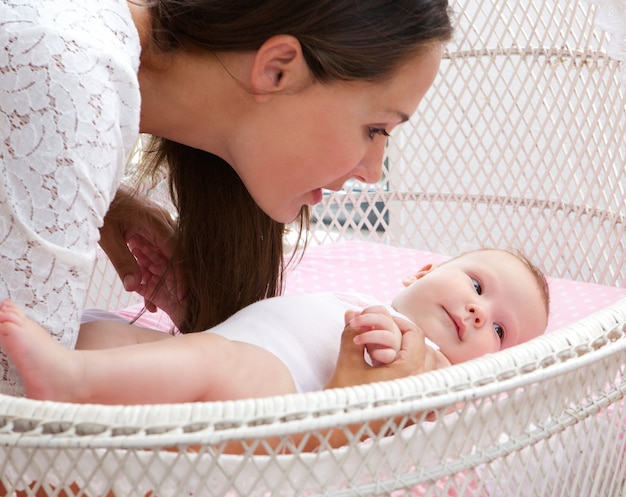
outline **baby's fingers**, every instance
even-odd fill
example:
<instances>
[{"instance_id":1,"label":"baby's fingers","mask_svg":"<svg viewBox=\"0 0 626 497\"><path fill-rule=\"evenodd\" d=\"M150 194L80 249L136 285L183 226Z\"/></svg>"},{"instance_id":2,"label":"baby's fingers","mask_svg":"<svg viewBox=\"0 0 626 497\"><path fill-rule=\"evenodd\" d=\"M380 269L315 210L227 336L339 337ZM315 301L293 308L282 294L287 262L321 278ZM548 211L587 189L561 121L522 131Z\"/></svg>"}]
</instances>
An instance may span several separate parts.
<instances>
[{"instance_id":1,"label":"baby's fingers","mask_svg":"<svg viewBox=\"0 0 626 497\"><path fill-rule=\"evenodd\" d=\"M133 236L127 241L131 251L141 253L144 258L149 261L146 265L150 264L161 265L159 266L165 265L169 262L169 258L161 249L150 243L140 236Z\"/></svg>"},{"instance_id":2,"label":"baby's fingers","mask_svg":"<svg viewBox=\"0 0 626 497\"><path fill-rule=\"evenodd\" d=\"M368 314L372 313L379 314L384 314L390 316L391 316L391 312L390 312L389 308L383 305L373 305L363 309L360 313L361 314Z\"/></svg>"},{"instance_id":3,"label":"baby's fingers","mask_svg":"<svg viewBox=\"0 0 626 497\"><path fill-rule=\"evenodd\" d=\"M392 317L388 314L372 313L364 314L366 313L361 313L352 318L349 323L354 328L368 329L397 330L398 328Z\"/></svg>"},{"instance_id":4,"label":"baby's fingers","mask_svg":"<svg viewBox=\"0 0 626 497\"><path fill-rule=\"evenodd\" d=\"M378 366L392 363L396 359L397 355L397 351L391 348L379 348L375 346L371 348L369 346L367 349L368 354L370 357L373 366Z\"/></svg>"},{"instance_id":5,"label":"baby's fingers","mask_svg":"<svg viewBox=\"0 0 626 497\"><path fill-rule=\"evenodd\" d=\"M397 351L400 347L401 337L399 334L395 334L387 330L375 329L370 331L365 331L359 334L354 337L354 343L358 345L365 345L374 344L379 346L392 348Z\"/></svg>"}]
</instances>

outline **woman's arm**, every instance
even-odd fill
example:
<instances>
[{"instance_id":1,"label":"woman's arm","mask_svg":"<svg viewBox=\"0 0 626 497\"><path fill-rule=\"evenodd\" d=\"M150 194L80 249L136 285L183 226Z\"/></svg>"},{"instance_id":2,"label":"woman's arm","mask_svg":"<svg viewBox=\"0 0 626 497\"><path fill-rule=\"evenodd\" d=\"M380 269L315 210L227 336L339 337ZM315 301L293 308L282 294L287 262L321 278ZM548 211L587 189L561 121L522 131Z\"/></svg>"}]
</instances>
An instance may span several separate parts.
<instances>
[{"instance_id":1,"label":"woman's arm","mask_svg":"<svg viewBox=\"0 0 626 497\"><path fill-rule=\"evenodd\" d=\"M363 331L357 327L351 326L348 314L346 318L347 324L342 335L341 347L336 369L326 388L335 388L396 379L425 372L436 368L436 351L425 344L423 332L412 323L397 317L393 318L402 333L402 343L394 362L375 367L367 365L363 359L365 345L355 342L355 338ZM350 443L343 429L329 429L326 434L328 446L339 447ZM369 432L380 433L388 423L388 419L369 421ZM311 437L307 439L306 450L312 451L317 449L321 441ZM347 427L354 435L363 427L359 424ZM299 440L299 436L293 438Z\"/></svg>"},{"instance_id":2,"label":"woman's arm","mask_svg":"<svg viewBox=\"0 0 626 497\"><path fill-rule=\"evenodd\" d=\"M73 4L58 2L0 5L0 16L3 39L11 41L4 47L3 71L20 77L4 77L0 89L0 298L10 297L25 308L34 319L44 324L48 332L67 347L74 347L90 275L95 261L100 225L123 174L126 158L137 138L140 109L140 97L136 73L140 48L134 25L120 2L104 1ZM18 393L10 386L14 381L13 372L7 373L8 363L0 353L0 378L10 378L7 383L0 382L0 392ZM83 16L81 23L74 22L78 15ZM71 7L72 16L63 15Z\"/></svg>"},{"instance_id":3,"label":"woman's arm","mask_svg":"<svg viewBox=\"0 0 626 497\"><path fill-rule=\"evenodd\" d=\"M335 371L325 388L338 388L401 378L435 369L436 351L425 344L423 332L412 323L397 317L393 318L402 334L401 347L394 362L375 367L369 365L364 361L365 344L355 343L355 337L363 333L363 329L349 324L355 313L348 310L346 314L346 324L341 339L341 347ZM315 451L321 446L339 447L351 443L346 434L344 428L334 429L321 430L319 438L311 436L310 433L295 434L290 437L294 445L305 451ZM237 454L247 451L252 441L234 441L226 447L225 452ZM362 437L367 438L367 433L381 433L389 423L388 419L369 421L369 430ZM362 424L347 427L354 435L362 429ZM281 439L266 439L265 441L270 447L281 443ZM263 445L259 445L256 453L261 454L267 453Z\"/></svg>"}]
</instances>

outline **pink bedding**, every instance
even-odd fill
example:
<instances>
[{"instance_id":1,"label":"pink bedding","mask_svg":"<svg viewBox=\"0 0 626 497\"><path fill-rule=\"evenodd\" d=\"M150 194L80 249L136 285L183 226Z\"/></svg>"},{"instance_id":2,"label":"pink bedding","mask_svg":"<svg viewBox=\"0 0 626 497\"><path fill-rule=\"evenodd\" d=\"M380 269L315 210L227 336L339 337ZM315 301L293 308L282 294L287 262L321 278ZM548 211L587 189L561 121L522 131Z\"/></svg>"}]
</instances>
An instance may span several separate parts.
<instances>
[{"instance_id":1,"label":"pink bedding","mask_svg":"<svg viewBox=\"0 0 626 497\"><path fill-rule=\"evenodd\" d=\"M356 291L373 295L387 302L402 288L401 279L430 262L441 262L448 257L419 250L392 246L378 243L353 241L355 242L337 242L308 248L301 262L288 272L285 294L327 291ZM551 293L551 311L547 332L563 327L607 306L626 296L626 289L554 278L549 278ZM171 330L171 321L162 313L145 313L137 322L140 326L164 330ZM141 308L140 304L117 312L124 317L133 318Z\"/></svg>"}]
</instances>

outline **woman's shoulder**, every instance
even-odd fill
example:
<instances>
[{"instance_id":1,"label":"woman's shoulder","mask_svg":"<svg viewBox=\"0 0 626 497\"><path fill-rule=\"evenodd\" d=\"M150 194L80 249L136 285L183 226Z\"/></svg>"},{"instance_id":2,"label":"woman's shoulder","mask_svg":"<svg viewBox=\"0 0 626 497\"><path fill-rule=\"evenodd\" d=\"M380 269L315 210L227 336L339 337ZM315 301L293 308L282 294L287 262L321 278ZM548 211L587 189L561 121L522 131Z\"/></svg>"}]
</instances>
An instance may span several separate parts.
<instances>
[{"instance_id":1,"label":"woman's shoulder","mask_svg":"<svg viewBox=\"0 0 626 497\"><path fill-rule=\"evenodd\" d=\"M73 135L80 137L83 148L89 143L98 149L122 150L125 157L137 139L140 107L140 96L137 75L140 51L139 37L125 0L39 0L32 2L21 0L0 0L0 44L5 48L0 53L0 64L5 70L0 76L0 107L6 115L28 113L31 117L30 127L37 129L41 136L39 151L48 155L58 153L60 140L65 136L67 126L74 126ZM11 128L14 140L23 139L18 123ZM69 149L64 142L60 153ZM77 148L74 155L82 153Z\"/></svg>"},{"instance_id":2,"label":"woman's shoulder","mask_svg":"<svg viewBox=\"0 0 626 497\"><path fill-rule=\"evenodd\" d=\"M597 4L594 21L596 26L607 33L609 38L606 48L606 52L611 57L626 64L626 0L596 0L592 2ZM626 67L622 67L622 81L626 84Z\"/></svg>"},{"instance_id":3,"label":"woman's shoulder","mask_svg":"<svg viewBox=\"0 0 626 497\"><path fill-rule=\"evenodd\" d=\"M35 2L25 2L21 0L0 0L0 38L4 38L3 44L11 56L28 55L30 46L35 49L45 45L51 54L61 56L80 52L85 57L94 52L109 52L113 58L129 59L132 65L138 66L140 46L137 32L125 0L83 0L79 2L67 0L39 0ZM64 64L64 59L54 59L57 64Z\"/></svg>"}]
</instances>

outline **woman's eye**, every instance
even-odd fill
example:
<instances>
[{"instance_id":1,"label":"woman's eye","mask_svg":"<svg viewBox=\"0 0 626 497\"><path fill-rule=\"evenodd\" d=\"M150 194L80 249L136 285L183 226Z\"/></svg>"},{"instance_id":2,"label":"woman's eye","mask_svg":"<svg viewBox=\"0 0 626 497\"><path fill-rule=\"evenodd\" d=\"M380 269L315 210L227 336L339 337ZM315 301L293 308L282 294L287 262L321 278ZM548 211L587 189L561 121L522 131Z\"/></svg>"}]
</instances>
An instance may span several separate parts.
<instances>
[{"instance_id":1,"label":"woman's eye","mask_svg":"<svg viewBox=\"0 0 626 497\"><path fill-rule=\"evenodd\" d=\"M477 294L480 295L482 294L482 289L481 285L476 279L472 278L472 283Z\"/></svg>"},{"instance_id":2,"label":"woman's eye","mask_svg":"<svg viewBox=\"0 0 626 497\"><path fill-rule=\"evenodd\" d=\"M376 135L379 135L383 136L388 137L391 135L383 128L369 127L368 130L368 134L370 139L373 140Z\"/></svg>"},{"instance_id":3,"label":"woman's eye","mask_svg":"<svg viewBox=\"0 0 626 497\"><path fill-rule=\"evenodd\" d=\"M500 325L496 323L494 323L494 329L500 340L502 341L504 337L504 328Z\"/></svg>"}]
</instances>

